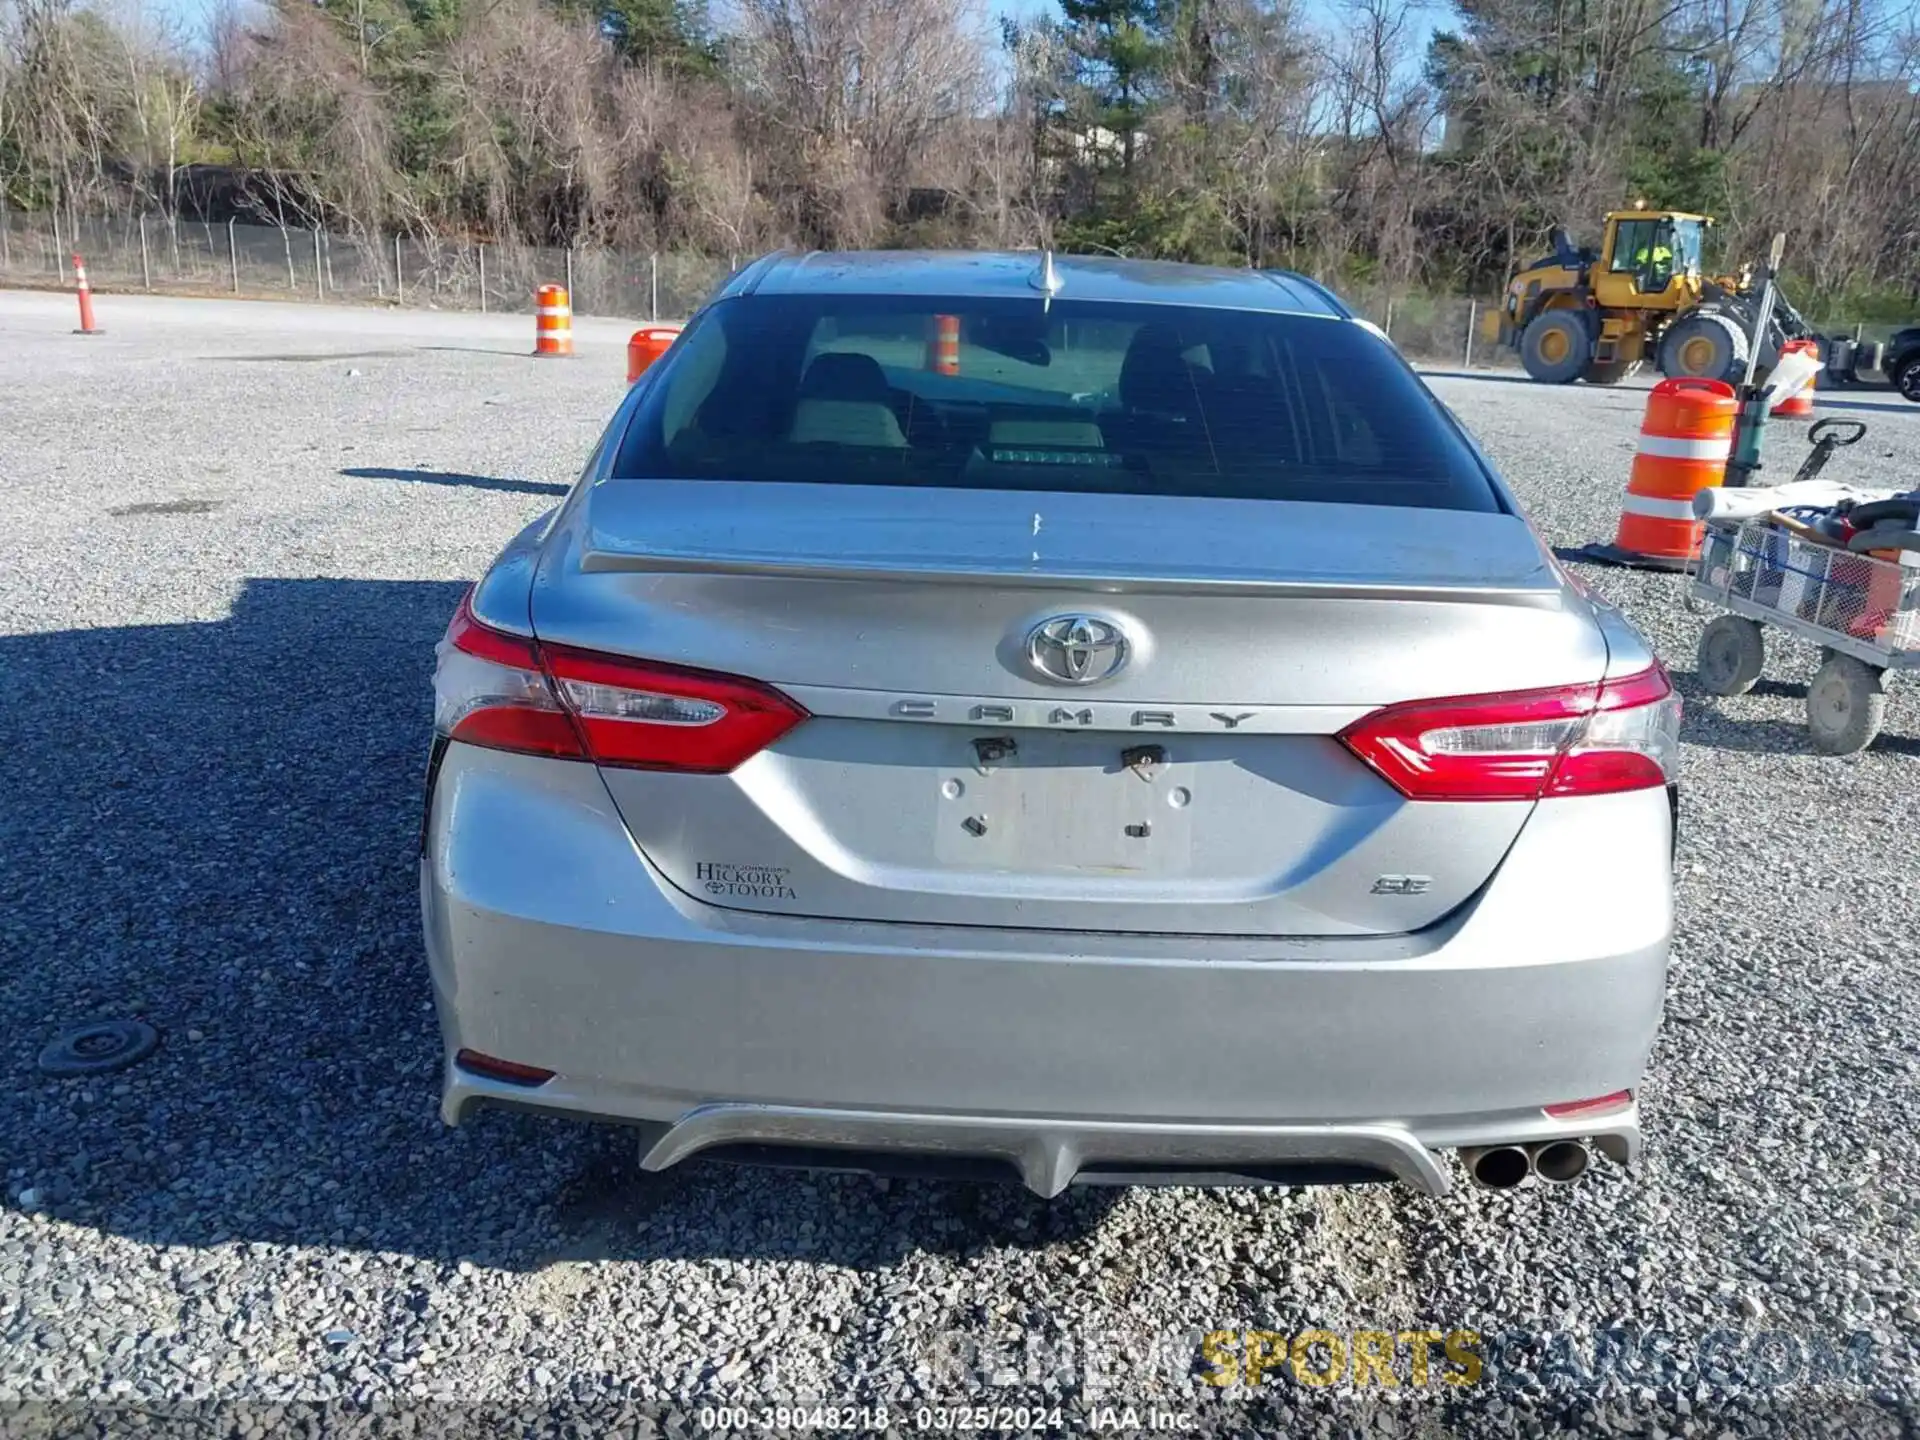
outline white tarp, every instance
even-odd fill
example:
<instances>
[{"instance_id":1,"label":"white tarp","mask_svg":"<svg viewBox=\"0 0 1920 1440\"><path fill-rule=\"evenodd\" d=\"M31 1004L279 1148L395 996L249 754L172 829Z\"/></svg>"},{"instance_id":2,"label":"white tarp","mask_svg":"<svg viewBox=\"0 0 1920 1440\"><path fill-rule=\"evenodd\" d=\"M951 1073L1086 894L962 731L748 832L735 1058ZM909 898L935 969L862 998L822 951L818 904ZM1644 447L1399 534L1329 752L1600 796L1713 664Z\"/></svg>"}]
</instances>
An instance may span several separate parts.
<instances>
[{"instance_id":1,"label":"white tarp","mask_svg":"<svg viewBox=\"0 0 1920 1440\"><path fill-rule=\"evenodd\" d=\"M1796 351L1782 356L1768 378L1769 405L1777 405L1811 385L1822 367L1822 363L1817 355Z\"/></svg>"},{"instance_id":2,"label":"white tarp","mask_svg":"<svg viewBox=\"0 0 1920 1440\"><path fill-rule=\"evenodd\" d=\"M1769 487L1727 489L1716 486L1700 490L1692 497L1695 517L1705 520L1746 519L1797 506L1831 506L1843 500L1861 502L1889 498L1901 492L1884 488L1864 488L1830 480L1815 479Z\"/></svg>"}]
</instances>

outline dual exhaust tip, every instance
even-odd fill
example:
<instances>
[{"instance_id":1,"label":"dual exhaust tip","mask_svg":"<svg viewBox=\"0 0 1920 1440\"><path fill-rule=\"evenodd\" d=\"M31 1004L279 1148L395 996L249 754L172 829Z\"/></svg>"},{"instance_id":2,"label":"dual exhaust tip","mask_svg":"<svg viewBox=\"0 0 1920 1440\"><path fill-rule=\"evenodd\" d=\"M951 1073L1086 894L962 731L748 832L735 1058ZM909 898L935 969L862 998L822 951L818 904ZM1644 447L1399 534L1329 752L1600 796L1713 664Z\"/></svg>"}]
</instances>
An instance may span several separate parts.
<instances>
[{"instance_id":1,"label":"dual exhaust tip","mask_svg":"<svg viewBox=\"0 0 1920 1440\"><path fill-rule=\"evenodd\" d=\"M1463 1158L1475 1183L1485 1188L1502 1190L1516 1188L1532 1174L1549 1183L1562 1184L1578 1180L1589 1168L1592 1153L1582 1140L1555 1140L1525 1146L1507 1145L1463 1151Z\"/></svg>"}]
</instances>

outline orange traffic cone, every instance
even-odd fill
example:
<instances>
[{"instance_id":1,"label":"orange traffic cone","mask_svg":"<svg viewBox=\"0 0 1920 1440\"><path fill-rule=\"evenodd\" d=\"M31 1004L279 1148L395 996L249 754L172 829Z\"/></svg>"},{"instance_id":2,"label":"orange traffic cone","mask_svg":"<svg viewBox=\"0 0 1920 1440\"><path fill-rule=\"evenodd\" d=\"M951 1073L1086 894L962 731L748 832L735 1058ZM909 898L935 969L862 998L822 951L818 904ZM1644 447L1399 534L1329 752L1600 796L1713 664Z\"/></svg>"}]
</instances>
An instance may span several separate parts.
<instances>
[{"instance_id":1,"label":"orange traffic cone","mask_svg":"<svg viewBox=\"0 0 1920 1440\"><path fill-rule=\"evenodd\" d=\"M104 333L103 328L96 325L92 304L90 287L82 257L76 253L71 257L75 275L80 321L79 328L73 333L85 335L94 335Z\"/></svg>"},{"instance_id":2,"label":"orange traffic cone","mask_svg":"<svg viewBox=\"0 0 1920 1440\"><path fill-rule=\"evenodd\" d=\"M1656 385L1650 395L1613 543L1586 547L1581 557L1639 568L1682 571L1698 556L1703 527L1693 514L1693 496L1702 489L1719 486L1723 482L1738 405L1734 388L1722 381L1671 377Z\"/></svg>"}]
</instances>

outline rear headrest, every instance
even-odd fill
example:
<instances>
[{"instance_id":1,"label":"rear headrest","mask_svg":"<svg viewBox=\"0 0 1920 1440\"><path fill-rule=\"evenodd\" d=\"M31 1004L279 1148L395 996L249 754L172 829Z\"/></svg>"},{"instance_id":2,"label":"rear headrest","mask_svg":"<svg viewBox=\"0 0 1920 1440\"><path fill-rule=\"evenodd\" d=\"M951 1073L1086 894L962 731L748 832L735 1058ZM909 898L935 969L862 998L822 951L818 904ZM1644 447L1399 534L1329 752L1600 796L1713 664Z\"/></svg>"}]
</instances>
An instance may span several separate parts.
<instances>
[{"instance_id":1,"label":"rear headrest","mask_svg":"<svg viewBox=\"0 0 1920 1440\"><path fill-rule=\"evenodd\" d=\"M1197 412L1192 367L1183 355L1184 347L1176 330L1169 325L1154 323L1141 326L1132 339L1119 371L1118 386L1121 404L1129 410L1183 416Z\"/></svg>"},{"instance_id":2,"label":"rear headrest","mask_svg":"<svg viewBox=\"0 0 1920 1440\"><path fill-rule=\"evenodd\" d=\"M888 403L889 387L879 363L869 355L853 352L826 352L816 356L809 365L799 389L802 399Z\"/></svg>"},{"instance_id":3,"label":"rear headrest","mask_svg":"<svg viewBox=\"0 0 1920 1440\"><path fill-rule=\"evenodd\" d=\"M858 447L899 449L906 447L906 440L893 410L887 404L871 401L807 398L797 403L788 438L794 444L829 444Z\"/></svg>"}]
</instances>

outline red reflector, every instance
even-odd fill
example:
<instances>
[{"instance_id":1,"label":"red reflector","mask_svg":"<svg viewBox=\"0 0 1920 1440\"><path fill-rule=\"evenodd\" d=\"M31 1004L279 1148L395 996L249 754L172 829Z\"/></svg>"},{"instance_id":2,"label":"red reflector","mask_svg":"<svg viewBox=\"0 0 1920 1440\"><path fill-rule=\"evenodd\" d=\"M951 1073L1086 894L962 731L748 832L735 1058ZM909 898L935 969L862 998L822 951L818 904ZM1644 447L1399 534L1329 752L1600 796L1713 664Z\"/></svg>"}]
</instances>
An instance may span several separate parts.
<instances>
[{"instance_id":1,"label":"red reflector","mask_svg":"<svg viewBox=\"0 0 1920 1440\"><path fill-rule=\"evenodd\" d=\"M484 1077L518 1085L537 1086L553 1078L555 1071L526 1065L489 1056L471 1049L462 1049L456 1055L455 1062L458 1067Z\"/></svg>"},{"instance_id":2,"label":"red reflector","mask_svg":"<svg viewBox=\"0 0 1920 1440\"><path fill-rule=\"evenodd\" d=\"M1543 1106L1544 1113L1555 1119L1566 1119L1624 1108L1632 1102L1632 1093L1626 1089L1598 1097Z\"/></svg>"}]
</instances>

